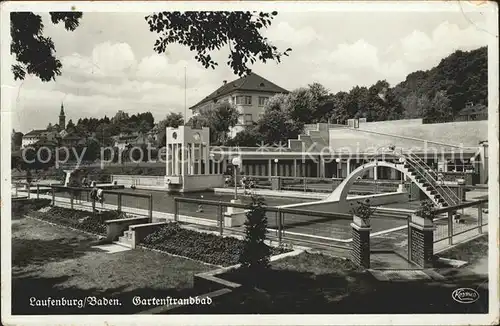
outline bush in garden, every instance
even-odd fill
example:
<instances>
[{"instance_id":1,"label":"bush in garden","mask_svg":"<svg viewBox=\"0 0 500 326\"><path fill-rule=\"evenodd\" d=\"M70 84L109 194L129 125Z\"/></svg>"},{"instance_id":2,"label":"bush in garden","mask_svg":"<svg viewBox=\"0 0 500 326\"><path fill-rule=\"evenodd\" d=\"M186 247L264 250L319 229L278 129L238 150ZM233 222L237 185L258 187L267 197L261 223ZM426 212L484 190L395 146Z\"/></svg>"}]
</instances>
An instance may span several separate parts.
<instances>
[{"instance_id":1,"label":"bush in garden","mask_svg":"<svg viewBox=\"0 0 500 326\"><path fill-rule=\"evenodd\" d=\"M266 268L268 268L271 254L271 248L265 244L267 229L267 221L265 205L263 198L255 195L253 195L250 207L246 214L245 231L245 236L240 254L239 261L243 268L251 270Z\"/></svg>"},{"instance_id":2,"label":"bush in garden","mask_svg":"<svg viewBox=\"0 0 500 326\"><path fill-rule=\"evenodd\" d=\"M436 216L435 209L433 202L430 200L426 200L421 202L419 209L417 210L415 214L423 218L428 220L433 221Z\"/></svg>"}]
</instances>

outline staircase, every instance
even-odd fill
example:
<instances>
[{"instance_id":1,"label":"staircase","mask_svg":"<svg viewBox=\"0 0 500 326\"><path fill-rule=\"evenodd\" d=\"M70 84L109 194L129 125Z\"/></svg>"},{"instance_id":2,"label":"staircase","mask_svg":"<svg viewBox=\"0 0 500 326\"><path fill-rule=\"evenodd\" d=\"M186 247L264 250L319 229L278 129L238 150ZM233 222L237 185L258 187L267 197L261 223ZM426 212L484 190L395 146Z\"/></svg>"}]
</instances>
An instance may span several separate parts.
<instances>
[{"instance_id":1,"label":"staircase","mask_svg":"<svg viewBox=\"0 0 500 326\"><path fill-rule=\"evenodd\" d=\"M123 236L120 236L117 241L112 242L114 243L125 247L132 248L132 231L128 230L126 230L125 232L124 230Z\"/></svg>"},{"instance_id":2,"label":"staircase","mask_svg":"<svg viewBox=\"0 0 500 326\"><path fill-rule=\"evenodd\" d=\"M289 139L289 145L290 149L294 151L320 151L324 148L329 146L329 129L342 127L342 129L346 127L343 125L339 125L324 123L319 123L315 124L305 124L303 133L298 136L298 139Z\"/></svg>"},{"instance_id":3,"label":"staircase","mask_svg":"<svg viewBox=\"0 0 500 326\"><path fill-rule=\"evenodd\" d=\"M441 180L438 174L434 171L421 159L417 155L409 153L411 154L400 154L404 159L404 163L402 163L402 168L407 172L410 177L429 198L433 201L436 206L441 208L458 205L462 202L457 195Z\"/></svg>"}]
</instances>

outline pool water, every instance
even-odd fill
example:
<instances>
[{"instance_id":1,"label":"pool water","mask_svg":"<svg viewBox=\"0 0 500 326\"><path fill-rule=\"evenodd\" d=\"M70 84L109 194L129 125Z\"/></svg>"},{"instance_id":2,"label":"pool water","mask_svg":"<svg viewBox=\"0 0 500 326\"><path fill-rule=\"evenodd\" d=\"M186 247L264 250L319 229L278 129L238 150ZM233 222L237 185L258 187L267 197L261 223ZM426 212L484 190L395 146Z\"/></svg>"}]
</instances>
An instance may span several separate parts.
<instances>
[{"instance_id":1,"label":"pool water","mask_svg":"<svg viewBox=\"0 0 500 326\"><path fill-rule=\"evenodd\" d=\"M207 200L219 201L227 203L234 199L234 195L228 194L217 194L211 191L192 193L170 193L162 191L150 190L128 189L119 190L123 193L152 195L153 203L153 211L158 211L166 213L175 213L175 198L180 197ZM217 210L217 206L213 205L203 205L200 207L195 203L186 203L180 202L178 205L180 215L184 215L196 217L206 218L211 220L216 219ZM315 201L316 199L265 197L264 201L267 206L278 206L290 204ZM149 198L134 197L122 195L122 206L147 210ZM118 196L114 194L104 194L104 204L118 205ZM239 192L238 197L244 204L252 202L250 196L242 196ZM57 192L56 196L69 197L69 193L63 192ZM86 201L86 195L82 193L82 199Z\"/></svg>"}]
</instances>

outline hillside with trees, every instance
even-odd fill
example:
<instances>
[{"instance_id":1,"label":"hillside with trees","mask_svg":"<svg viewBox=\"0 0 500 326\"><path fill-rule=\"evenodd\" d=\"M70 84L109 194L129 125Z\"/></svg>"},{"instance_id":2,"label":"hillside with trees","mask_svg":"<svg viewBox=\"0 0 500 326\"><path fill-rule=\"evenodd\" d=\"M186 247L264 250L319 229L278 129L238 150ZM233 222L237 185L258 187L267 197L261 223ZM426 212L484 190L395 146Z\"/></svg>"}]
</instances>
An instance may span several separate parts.
<instances>
[{"instance_id":1,"label":"hillside with trees","mask_svg":"<svg viewBox=\"0 0 500 326\"><path fill-rule=\"evenodd\" d=\"M334 94L319 83L314 83L304 88L299 88L286 95L280 94L272 97L264 107L265 111L262 117L253 126L249 126L226 144L233 146L254 146L263 141L270 144L296 137L302 132L304 124L322 122L339 123L344 124L348 118L365 118L369 121L394 120L412 118L421 118L431 121L449 121L470 103L487 106L487 47L482 47L471 51L457 51L445 58L435 67L426 71L417 71L408 75L404 81L392 87L386 80L380 80L370 87L355 86L348 92L341 91Z\"/></svg>"},{"instance_id":2,"label":"hillside with trees","mask_svg":"<svg viewBox=\"0 0 500 326\"><path fill-rule=\"evenodd\" d=\"M425 103L435 98L438 93L449 99L449 114L455 114L464 108L468 102L479 104L487 105L488 74L487 63L487 47L482 47L478 49L470 51L457 51L445 58L435 67L426 71L417 71L408 75L405 80L394 87L393 91L397 99L404 105L405 117L428 117L428 114L432 114Z\"/></svg>"}]
</instances>

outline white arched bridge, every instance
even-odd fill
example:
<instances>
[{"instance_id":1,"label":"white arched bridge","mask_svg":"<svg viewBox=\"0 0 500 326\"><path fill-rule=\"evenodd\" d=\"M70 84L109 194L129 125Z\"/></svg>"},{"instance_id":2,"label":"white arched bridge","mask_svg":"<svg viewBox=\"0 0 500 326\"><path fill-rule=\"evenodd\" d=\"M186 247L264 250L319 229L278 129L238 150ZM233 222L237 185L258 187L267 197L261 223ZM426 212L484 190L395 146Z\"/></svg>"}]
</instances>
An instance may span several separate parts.
<instances>
[{"instance_id":1,"label":"white arched bridge","mask_svg":"<svg viewBox=\"0 0 500 326\"><path fill-rule=\"evenodd\" d=\"M460 204L460 200L456 193L447 186L441 179L438 173L432 170L424 161L414 154L399 154L399 162L390 162L383 160L379 160L375 158L371 161L360 166L348 175L332 193L326 200L329 201L337 201L342 202L346 200L350 188L357 180L361 176L371 169L378 167L385 167L397 170L403 174L420 188L425 195L438 207L443 207L454 206Z\"/></svg>"}]
</instances>

